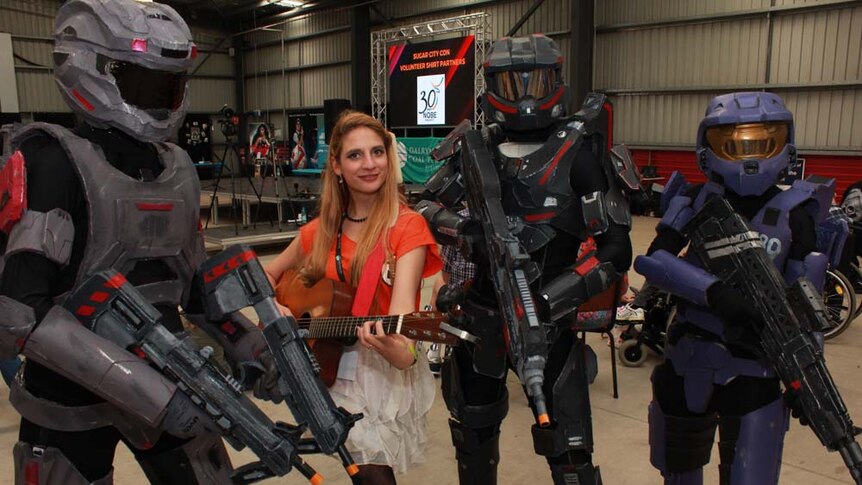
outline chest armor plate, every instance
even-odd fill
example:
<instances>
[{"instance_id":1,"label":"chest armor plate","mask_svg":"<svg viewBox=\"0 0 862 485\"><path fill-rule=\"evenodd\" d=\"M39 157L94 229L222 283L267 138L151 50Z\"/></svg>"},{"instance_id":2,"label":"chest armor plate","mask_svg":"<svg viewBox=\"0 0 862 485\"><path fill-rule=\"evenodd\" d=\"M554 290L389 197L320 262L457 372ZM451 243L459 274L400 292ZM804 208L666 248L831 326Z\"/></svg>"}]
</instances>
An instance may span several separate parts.
<instances>
[{"instance_id":1,"label":"chest armor plate","mask_svg":"<svg viewBox=\"0 0 862 485\"><path fill-rule=\"evenodd\" d=\"M583 231L580 206L571 186L570 177L576 155L584 141L583 123L575 122L563 126L536 150L522 157L512 156L512 147L496 146L496 154L505 168L501 183L504 209L507 215L519 217L528 228L524 233L544 232L540 226L547 225L577 235ZM534 246L535 242L531 244L524 241L526 246Z\"/></svg>"},{"instance_id":2,"label":"chest armor plate","mask_svg":"<svg viewBox=\"0 0 862 485\"><path fill-rule=\"evenodd\" d=\"M112 268L127 276L140 264L162 263L169 269L167 278L136 286L151 303L181 304L187 297L193 275L205 256L202 238L198 231L200 188L198 179L188 155L176 145L165 143L156 145L158 154L163 170L156 180L146 182L134 179L111 166L99 149L87 140L59 127L48 132L60 141L80 178L88 206L87 242L82 262L76 277L76 285L89 275L105 269Z\"/></svg>"}]
</instances>

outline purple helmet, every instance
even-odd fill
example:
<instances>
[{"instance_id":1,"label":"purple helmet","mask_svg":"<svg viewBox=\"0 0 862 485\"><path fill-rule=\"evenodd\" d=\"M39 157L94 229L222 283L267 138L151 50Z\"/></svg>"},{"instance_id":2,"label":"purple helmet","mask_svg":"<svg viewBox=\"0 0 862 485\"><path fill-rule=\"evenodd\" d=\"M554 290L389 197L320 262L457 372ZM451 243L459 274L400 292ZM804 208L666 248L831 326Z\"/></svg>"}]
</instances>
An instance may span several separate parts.
<instances>
[{"instance_id":1,"label":"purple helmet","mask_svg":"<svg viewBox=\"0 0 862 485\"><path fill-rule=\"evenodd\" d=\"M486 82L486 90L482 97L482 108L489 120L500 123L505 129L515 131L527 131L547 128L564 117L568 100L568 90L562 78L562 56L555 42L544 34L535 34L525 37L505 37L493 43L484 64L484 74Z\"/></svg>"},{"instance_id":2,"label":"purple helmet","mask_svg":"<svg viewBox=\"0 0 862 485\"><path fill-rule=\"evenodd\" d=\"M777 182L780 175L796 157L793 117L781 98L775 94L766 92L740 92L718 96L710 100L705 115L698 128L696 153L701 170L712 180L722 184L741 196L760 195Z\"/></svg>"},{"instance_id":3,"label":"purple helmet","mask_svg":"<svg viewBox=\"0 0 862 485\"><path fill-rule=\"evenodd\" d=\"M103 128L117 128L138 139L149 141L163 141L173 134L184 118L188 104L186 73L195 61L197 50L188 27L182 18L171 7L157 3L146 3L133 0L69 0L59 9L55 23L54 76L67 104L90 124Z\"/></svg>"}]
</instances>

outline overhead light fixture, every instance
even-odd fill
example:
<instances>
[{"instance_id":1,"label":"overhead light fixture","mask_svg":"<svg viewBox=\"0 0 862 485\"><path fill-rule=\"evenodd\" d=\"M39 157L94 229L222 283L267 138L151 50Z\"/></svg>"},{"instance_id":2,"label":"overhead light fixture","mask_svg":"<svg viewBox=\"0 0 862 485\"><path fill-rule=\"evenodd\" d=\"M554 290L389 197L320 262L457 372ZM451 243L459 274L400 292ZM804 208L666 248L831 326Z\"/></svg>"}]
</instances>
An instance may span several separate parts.
<instances>
[{"instance_id":1,"label":"overhead light fixture","mask_svg":"<svg viewBox=\"0 0 862 485\"><path fill-rule=\"evenodd\" d=\"M292 8L301 7L304 5L304 2L299 0L278 0L276 3L279 5Z\"/></svg>"}]
</instances>

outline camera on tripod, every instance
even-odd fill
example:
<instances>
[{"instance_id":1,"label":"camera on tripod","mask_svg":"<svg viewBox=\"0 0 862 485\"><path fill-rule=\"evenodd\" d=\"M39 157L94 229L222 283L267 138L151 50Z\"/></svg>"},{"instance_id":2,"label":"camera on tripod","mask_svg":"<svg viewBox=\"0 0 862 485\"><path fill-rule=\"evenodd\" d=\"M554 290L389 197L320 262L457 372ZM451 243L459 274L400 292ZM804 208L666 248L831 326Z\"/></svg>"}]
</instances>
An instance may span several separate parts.
<instances>
[{"instance_id":1,"label":"camera on tripod","mask_svg":"<svg viewBox=\"0 0 862 485\"><path fill-rule=\"evenodd\" d=\"M237 135L240 119L233 109L229 107L225 104L217 113L221 118L217 120L223 135L227 138L229 138Z\"/></svg>"}]
</instances>

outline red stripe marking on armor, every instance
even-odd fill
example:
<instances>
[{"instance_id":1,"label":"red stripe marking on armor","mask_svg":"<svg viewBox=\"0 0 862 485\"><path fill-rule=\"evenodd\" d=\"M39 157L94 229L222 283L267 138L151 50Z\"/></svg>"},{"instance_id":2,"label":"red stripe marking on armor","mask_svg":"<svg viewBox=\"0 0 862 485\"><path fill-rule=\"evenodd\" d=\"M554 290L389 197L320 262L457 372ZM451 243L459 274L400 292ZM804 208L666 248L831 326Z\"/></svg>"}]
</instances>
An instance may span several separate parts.
<instances>
[{"instance_id":1,"label":"red stripe marking on armor","mask_svg":"<svg viewBox=\"0 0 862 485\"><path fill-rule=\"evenodd\" d=\"M520 301L516 300L515 305L516 317L520 319L523 318L524 314L525 314L524 309Z\"/></svg>"},{"instance_id":2,"label":"red stripe marking on armor","mask_svg":"<svg viewBox=\"0 0 862 485\"><path fill-rule=\"evenodd\" d=\"M241 264L256 258L256 253L252 250L248 250L232 258L220 266L214 268L204 275L204 281L208 283L220 277L236 268Z\"/></svg>"},{"instance_id":3,"label":"red stripe marking on armor","mask_svg":"<svg viewBox=\"0 0 862 485\"><path fill-rule=\"evenodd\" d=\"M132 349L133 353L139 357L140 358L145 360L147 357L143 350L139 347L135 347L133 348Z\"/></svg>"},{"instance_id":4,"label":"red stripe marking on armor","mask_svg":"<svg viewBox=\"0 0 862 485\"><path fill-rule=\"evenodd\" d=\"M96 292L95 292L90 296L90 300L94 302L101 303L105 301L110 295L106 292L98 291Z\"/></svg>"},{"instance_id":5,"label":"red stripe marking on armor","mask_svg":"<svg viewBox=\"0 0 862 485\"><path fill-rule=\"evenodd\" d=\"M229 335L233 335L236 331L236 327L230 321L226 321L221 325L221 330L222 328L223 332Z\"/></svg>"},{"instance_id":6,"label":"red stripe marking on armor","mask_svg":"<svg viewBox=\"0 0 862 485\"><path fill-rule=\"evenodd\" d=\"M541 105L540 106L540 110L545 110L550 108L556 104L559 100L563 93L564 92L563 87L560 87L552 98L547 102Z\"/></svg>"},{"instance_id":7,"label":"red stripe marking on armor","mask_svg":"<svg viewBox=\"0 0 862 485\"><path fill-rule=\"evenodd\" d=\"M525 221L530 222L535 222L549 219L553 218L556 214L555 212L547 212L549 213L534 214L526 215L523 217Z\"/></svg>"},{"instance_id":8,"label":"red stripe marking on armor","mask_svg":"<svg viewBox=\"0 0 862 485\"><path fill-rule=\"evenodd\" d=\"M609 151L613 145L613 112L612 105L608 102L604 102L603 109L607 112L608 116L608 138L607 145Z\"/></svg>"},{"instance_id":9,"label":"red stripe marking on armor","mask_svg":"<svg viewBox=\"0 0 862 485\"><path fill-rule=\"evenodd\" d=\"M25 474L25 485L39 485L39 463L35 461L28 461L25 467L24 476Z\"/></svg>"},{"instance_id":10,"label":"red stripe marking on armor","mask_svg":"<svg viewBox=\"0 0 862 485\"><path fill-rule=\"evenodd\" d=\"M119 273L115 274L115 275L105 282L104 286L106 287L119 289L122 285L126 283L127 281L123 275Z\"/></svg>"},{"instance_id":11,"label":"red stripe marking on armor","mask_svg":"<svg viewBox=\"0 0 862 485\"><path fill-rule=\"evenodd\" d=\"M488 101L497 109L505 113L514 114L517 112L517 108L504 105L493 96L490 93L487 97Z\"/></svg>"},{"instance_id":12,"label":"red stripe marking on armor","mask_svg":"<svg viewBox=\"0 0 862 485\"><path fill-rule=\"evenodd\" d=\"M84 317L88 317L92 315L94 313L95 309L94 307L87 305L81 305L75 312L75 314Z\"/></svg>"},{"instance_id":13,"label":"red stripe marking on armor","mask_svg":"<svg viewBox=\"0 0 862 485\"><path fill-rule=\"evenodd\" d=\"M802 386L801 387L801 382L798 380L796 380L790 383L790 387L795 390L800 390Z\"/></svg>"},{"instance_id":14,"label":"red stripe marking on armor","mask_svg":"<svg viewBox=\"0 0 862 485\"><path fill-rule=\"evenodd\" d=\"M555 155L550 165L545 172L539 181L539 185L545 185L547 181L556 168L563 155L568 151L572 144L572 140L567 139Z\"/></svg>"},{"instance_id":15,"label":"red stripe marking on armor","mask_svg":"<svg viewBox=\"0 0 862 485\"><path fill-rule=\"evenodd\" d=\"M599 264L599 260L594 256L592 256L581 263L574 268L575 272L580 275L583 276L589 272Z\"/></svg>"},{"instance_id":16,"label":"red stripe marking on armor","mask_svg":"<svg viewBox=\"0 0 862 485\"><path fill-rule=\"evenodd\" d=\"M88 111L94 111L94 106L75 89L73 89L72 94L84 108Z\"/></svg>"},{"instance_id":17,"label":"red stripe marking on armor","mask_svg":"<svg viewBox=\"0 0 862 485\"><path fill-rule=\"evenodd\" d=\"M139 210L144 211L160 211L167 212L172 211L173 207L173 203L147 203L139 202L135 204Z\"/></svg>"}]
</instances>

